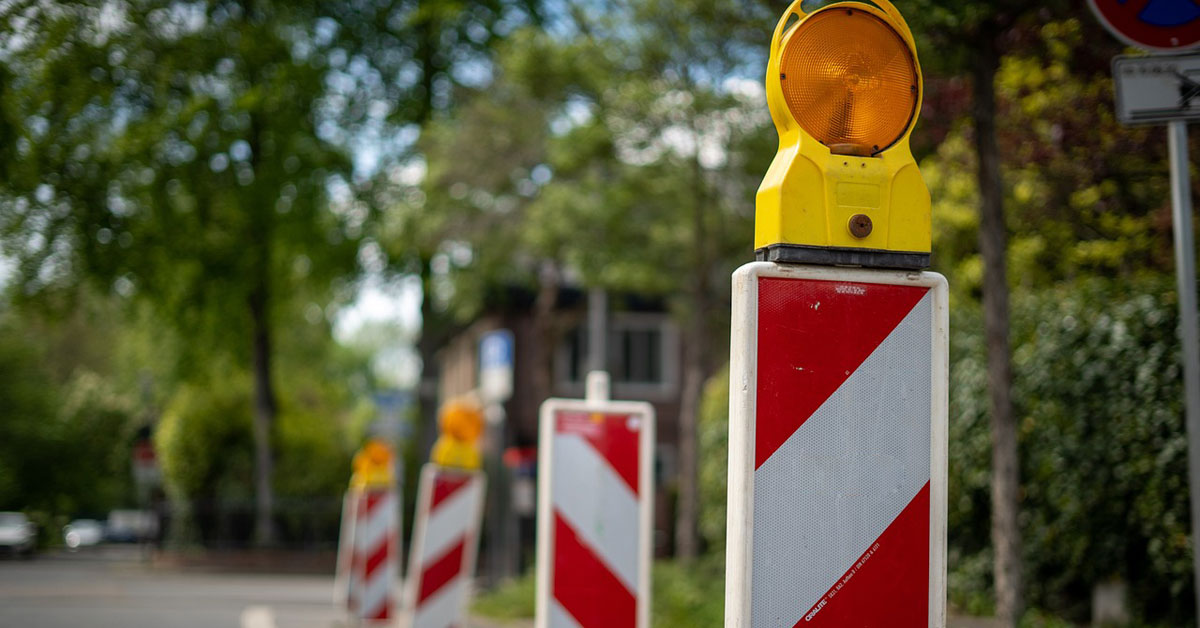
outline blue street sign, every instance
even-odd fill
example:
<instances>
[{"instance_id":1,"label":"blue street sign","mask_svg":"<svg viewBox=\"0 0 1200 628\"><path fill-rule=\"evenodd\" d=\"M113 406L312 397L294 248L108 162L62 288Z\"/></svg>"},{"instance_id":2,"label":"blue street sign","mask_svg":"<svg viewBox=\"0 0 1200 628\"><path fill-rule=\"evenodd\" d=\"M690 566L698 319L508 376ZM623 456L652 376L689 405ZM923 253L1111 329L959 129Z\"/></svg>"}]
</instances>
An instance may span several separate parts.
<instances>
[{"instance_id":1,"label":"blue street sign","mask_svg":"<svg viewBox=\"0 0 1200 628\"><path fill-rule=\"evenodd\" d=\"M514 352L514 337L511 331L504 329L487 332L480 338L479 353L479 387L481 395L486 402L501 402L511 397L513 382Z\"/></svg>"}]
</instances>

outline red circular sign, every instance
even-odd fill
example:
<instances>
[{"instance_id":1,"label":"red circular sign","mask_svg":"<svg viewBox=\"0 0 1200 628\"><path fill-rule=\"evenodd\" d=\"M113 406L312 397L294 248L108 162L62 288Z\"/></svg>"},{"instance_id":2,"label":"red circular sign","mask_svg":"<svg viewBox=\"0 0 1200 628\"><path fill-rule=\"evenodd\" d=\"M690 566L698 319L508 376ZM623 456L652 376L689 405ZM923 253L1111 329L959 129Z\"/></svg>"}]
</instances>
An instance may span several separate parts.
<instances>
[{"instance_id":1,"label":"red circular sign","mask_svg":"<svg viewBox=\"0 0 1200 628\"><path fill-rule=\"evenodd\" d=\"M1123 41L1131 45L1152 50L1180 51L1200 46L1200 3L1193 0L1088 0L1092 10L1109 31Z\"/></svg>"}]
</instances>

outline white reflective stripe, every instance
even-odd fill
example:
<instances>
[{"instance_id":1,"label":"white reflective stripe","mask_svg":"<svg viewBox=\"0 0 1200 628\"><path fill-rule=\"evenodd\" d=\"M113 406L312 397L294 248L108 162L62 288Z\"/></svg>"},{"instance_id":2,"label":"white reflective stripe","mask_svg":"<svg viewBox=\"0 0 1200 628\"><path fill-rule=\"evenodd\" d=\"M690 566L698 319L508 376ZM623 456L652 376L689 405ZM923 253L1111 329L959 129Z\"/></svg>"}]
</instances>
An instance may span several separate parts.
<instances>
[{"instance_id":1,"label":"white reflective stripe","mask_svg":"<svg viewBox=\"0 0 1200 628\"><path fill-rule=\"evenodd\" d=\"M448 628L459 623L459 618L465 594L469 585L467 578L460 575L449 582L438 591L429 597L420 607L415 610L411 628Z\"/></svg>"},{"instance_id":2,"label":"white reflective stripe","mask_svg":"<svg viewBox=\"0 0 1200 628\"><path fill-rule=\"evenodd\" d=\"M753 625L792 626L844 575L930 479L930 451L932 300L931 290L835 393L754 473L752 619Z\"/></svg>"},{"instance_id":3,"label":"white reflective stripe","mask_svg":"<svg viewBox=\"0 0 1200 628\"><path fill-rule=\"evenodd\" d=\"M380 497L371 511L367 512L365 504L369 498L365 495L359 499L365 519L359 521L359 528L356 532L355 536L358 541L357 546L364 559L387 540L388 536L396 534L395 517L396 511L390 491Z\"/></svg>"},{"instance_id":4,"label":"white reflective stripe","mask_svg":"<svg viewBox=\"0 0 1200 628\"><path fill-rule=\"evenodd\" d=\"M421 564L426 565L442 556L451 548L460 542L475 525L481 505L481 483L473 476L466 484L437 506L428 517L421 554Z\"/></svg>"},{"instance_id":5,"label":"white reflective stripe","mask_svg":"<svg viewBox=\"0 0 1200 628\"><path fill-rule=\"evenodd\" d=\"M550 607L549 628L582 628L582 626L576 621L572 615L561 606L557 599L552 599Z\"/></svg>"},{"instance_id":6,"label":"white reflective stripe","mask_svg":"<svg viewBox=\"0 0 1200 628\"><path fill-rule=\"evenodd\" d=\"M374 507L370 511L366 510L367 493L360 495L358 501L363 517L358 523L355 533L356 568L351 570L351 590L356 603L355 613L361 617L375 612L387 601L394 601L392 595L398 576L398 555L399 545L395 491L388 491L378 494ZM370 575L365 572L367 560L388 543L389 537L392 542L392 550L383 562ZM394 603L391 612L395 611Z\"/></svg>"},{"instance_id":7,"label":"white reflective stripe","mask_svg":"<svg viewBox=\"0 0 1200 628\"><path fill-rule=\"evenodd\" d=\"M364 579L362 586L362 593L359 599L360 603L357 612L360 617L365 617L376 612L383 604L391 599L394 583L394 579L386 565L382 565L380 569ZM395 605L393 604L390 612L395 613Z\"/></svg>"},{"instance_id":8,"label":"white reflective stripe","mask_svg":"<svg viewBox=\"0 0 1200 628\"><path fill-rule=\"evenodd\" d=\"M554 509L561 514L580 536L582 541L594 551L631 592L638 592L638 540L639 510L637 497L603 457L585 439L576 435L555 433L554 440L552 499Z\"/></svg>"}]
</instances>

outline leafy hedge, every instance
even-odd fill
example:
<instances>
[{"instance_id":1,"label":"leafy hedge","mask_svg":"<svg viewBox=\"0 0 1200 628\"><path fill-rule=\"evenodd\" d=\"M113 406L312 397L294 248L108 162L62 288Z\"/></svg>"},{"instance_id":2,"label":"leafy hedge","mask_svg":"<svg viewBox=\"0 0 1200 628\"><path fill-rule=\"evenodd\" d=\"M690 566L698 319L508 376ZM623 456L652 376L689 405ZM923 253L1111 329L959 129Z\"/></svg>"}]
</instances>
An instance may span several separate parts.
<instances>
[{"instance_id":1,"label":"leafy hedge","mask_svg":"<svg viewBox=\"0 0 1200 628\"><path fill-rule=\"evenodd\" d=\"M1030 602L1077 620L1087 620L1092 586L1115 578L1128 582L1132 614L1146 621L1178 625L1194 621L1189 531L1187 465L1175 293L1169 278L1145 278L1136 282L1086 281L1015 299L1013 309L1014 398L1019 419L1024 555ZM977 607L990 579L988 465L990 455L982 332L978 309L960 306L955 313L952 338L950 535L955 601Z\"/></svg>"}]
</instances>

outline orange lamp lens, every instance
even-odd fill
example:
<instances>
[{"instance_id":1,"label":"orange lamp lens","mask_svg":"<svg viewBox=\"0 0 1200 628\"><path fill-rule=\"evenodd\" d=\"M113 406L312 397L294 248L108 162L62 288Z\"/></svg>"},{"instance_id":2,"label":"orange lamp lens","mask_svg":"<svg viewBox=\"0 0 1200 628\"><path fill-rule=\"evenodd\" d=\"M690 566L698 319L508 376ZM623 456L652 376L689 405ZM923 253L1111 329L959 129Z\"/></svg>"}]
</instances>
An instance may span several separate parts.
<instances>
[{"instance_id":1,"label":"orange lamp lens","mask_svg":"<svg viewBox=\"0 0 1200 628\"><path fill-rule=\"evenodd\" d=\"M887 148L903 136L916 113L919 77L914 57L904 39L884 21L870 12L860 9L838 7L817 12L798 25L785 45L780 64L781 80L784 99L792 115L803 129L835 153L865 156L873 155Z\"/></svg>"}]
</instances>

